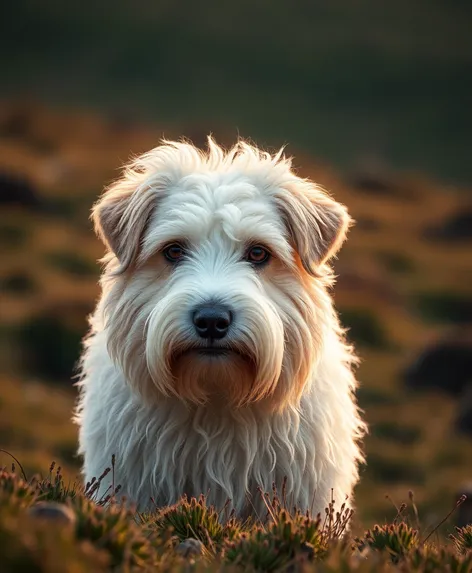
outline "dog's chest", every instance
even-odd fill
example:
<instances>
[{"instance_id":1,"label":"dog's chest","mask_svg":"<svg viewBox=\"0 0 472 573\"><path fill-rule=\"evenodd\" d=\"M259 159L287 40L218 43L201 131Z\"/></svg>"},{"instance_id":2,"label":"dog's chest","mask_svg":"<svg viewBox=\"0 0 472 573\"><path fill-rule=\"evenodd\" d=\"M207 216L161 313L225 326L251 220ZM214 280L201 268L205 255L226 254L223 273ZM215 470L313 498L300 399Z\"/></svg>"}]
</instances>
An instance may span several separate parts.
<instances>
[{"instance_id":1,"label":"dog's chest","mask_svg":"<svg viewBox=\"0 0 472 573\"><path fill-rule=\"evenodd\" d=\"M258 487L270 492L274 483L281 489L283 480L287 479L289 490L294 490L289 484L300 484L307 461L307 451L310 445L302 443L303 432L296 432L296 426L287 420L261 420L254 411L247 411L237 419L223 412L214 413L206 409L190 411L181 408L181 404L158 412L153 411L153 417L145 422L138 417L136 421L141 426L135 435L140 436L133 448L128 448L126 468L130 465L129 454L133 456L134 462L140 465L141 482L134 485L140 490L139 497L144 504L148 501L142 498L152 491L157 505L173 503L183 494L196 497L203 492L207 494L210 502L221 507L229 499L240 512L248 503L248 496L258 497Z\"/></svg>"}]
</instances>

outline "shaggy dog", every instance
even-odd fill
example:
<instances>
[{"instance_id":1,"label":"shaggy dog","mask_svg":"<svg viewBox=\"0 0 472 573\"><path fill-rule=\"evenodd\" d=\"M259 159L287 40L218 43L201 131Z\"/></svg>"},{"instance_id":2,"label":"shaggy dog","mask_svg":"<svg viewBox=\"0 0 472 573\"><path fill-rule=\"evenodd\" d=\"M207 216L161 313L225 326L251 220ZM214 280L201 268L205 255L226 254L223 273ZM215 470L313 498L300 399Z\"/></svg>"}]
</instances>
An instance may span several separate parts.
<instances>
[{"instance_id":1,"label":"shaggy dog","mask_svg":"<svg viewBox=\"0 0 472 573\"><path fill-rule=\"evenodd\" d=\"M323 511L333 495L340 504L351 492L358 479L359 441L365 431L353 394L357 383L352 372L356 359L346 343L329 292L334 278L327 263L340 248L350 222L346 209L309 180L298 177L281 151L273 157L242 141L226 152L210 139L207 153L187 143L166 142L131 162L120 179L107 190L92 211L96 230L108 249L101 283L102 295L91 320L91 333L85 341L77 421L80 427L80 452L83 456L85 481L99 476L116 455L115 482L121 484L123 494L140 509L171 504L185 494L192 496L207 493L209 502L221 508L229 500L239 516L264 513L258 486L267 491L286 480L286 499L306 510Z\"/></svg>"}]
</instances>

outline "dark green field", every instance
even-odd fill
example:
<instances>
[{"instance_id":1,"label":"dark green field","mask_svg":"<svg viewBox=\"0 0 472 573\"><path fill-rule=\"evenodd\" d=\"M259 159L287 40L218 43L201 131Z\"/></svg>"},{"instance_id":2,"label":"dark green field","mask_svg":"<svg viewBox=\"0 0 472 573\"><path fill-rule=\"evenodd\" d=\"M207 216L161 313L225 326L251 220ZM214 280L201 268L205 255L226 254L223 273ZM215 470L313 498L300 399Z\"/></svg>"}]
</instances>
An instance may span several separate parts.
<instances>
[{"instance_id":1,"label":"dark green field","mask_svg":"<svg viewBox=\"0 0 472 573\"><path fill-rule=\"evenodd\" d=\"M144 0L136 4L128 0L61 3L54 0L9 2L3 11L3 28L0 37L0 94L43 99L58 106L77 105L118 112L126 117L154 119L160 128L188 136L223 131L233 139L236 133L275 147L287 142L345 170L366 162L385 160L400 169L426 171L441 179L467 183L472 182L471 141L472 43L470 39L472 5L469 1L417 0L351 0L241 1L230 3L217 0L173 2Z\"/></svg>"}]
</instances>

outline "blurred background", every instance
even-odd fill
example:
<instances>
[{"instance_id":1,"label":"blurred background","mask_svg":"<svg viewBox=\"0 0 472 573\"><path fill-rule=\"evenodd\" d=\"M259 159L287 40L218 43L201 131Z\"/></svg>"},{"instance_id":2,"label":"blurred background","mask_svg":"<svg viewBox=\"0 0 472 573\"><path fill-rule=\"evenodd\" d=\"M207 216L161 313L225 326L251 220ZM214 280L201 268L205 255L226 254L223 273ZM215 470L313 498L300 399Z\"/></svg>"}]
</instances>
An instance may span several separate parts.
<instances>
[{"instance_id":1,"label":"blurred background","mask_svg":"<svg viewBox=\"0 0 472 573\"><path fill-rule=\"evenodd\" d=\"M201 145L210 131L222 143L231 144L241 135L273 151L286 143L301 174L314 178L348 206L357 223L335 266L339 279L333 296L361 358L359 400L371 429L366 445L368 463L357 491L357 520L366 526L396 514L386 494L399 506L413 489L424 524L437 522L472 481L472 109L469 98L472 91L472 3L467 1L419 0L369 0L215 1L123 0L73 3L18 0L3 7L0 40L0 177L1 309L0 446L19 458L27 473L47 472L52 459L61 464L72 481L77 474L76 430L69 420L76 396L71 379L90 312L98 295L99 258L104 250L94 236L88 216L91 205L125 160L158 144L160 137L186 137ZM457 519L472 519L465 506ZM11 462L0 452L0 467Z\"/></svg>"}]
</instances>

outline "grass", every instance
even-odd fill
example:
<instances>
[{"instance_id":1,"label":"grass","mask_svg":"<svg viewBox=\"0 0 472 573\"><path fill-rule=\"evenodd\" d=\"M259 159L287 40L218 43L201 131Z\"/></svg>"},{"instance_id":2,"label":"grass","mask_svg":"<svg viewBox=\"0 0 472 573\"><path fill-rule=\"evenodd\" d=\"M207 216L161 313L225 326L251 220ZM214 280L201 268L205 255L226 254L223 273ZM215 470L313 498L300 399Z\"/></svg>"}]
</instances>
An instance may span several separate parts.
<instances>
[{"instance_id":1,"label":"grass","mask_svg":"<svg viewBox=\"0 0 472 573\"><path fill-rule=\"evenodd\" d=\"M97 498L93 483L86 486L66 484L60 470L52 464L46 477L35 476L29 479L17 459L10 469L0 469L0 567L6 573L23 570L51 573L74 571L190 571L262 571L266 572L299 571L384 571L421 572L448 571L466 573L472 566L472 527L455 528L449 536L433 537L438 528L465 499L460 498L450 512L431 530L423 530L412 493L408 504L401 504L392 523L374 526L356 537L349 531L354 511L333 499L323 514L313 515L288 507L283 494L260 492L266 502L267 514L263 519L242 521L227 511L208 506L204 497L188 499L184 497L178 503L143 514L119 502L119 486L105 498ZM194 550L185 558L181 547L191 539Z\"/></svg>"}]
</instances>

